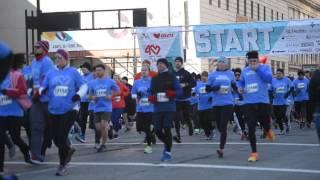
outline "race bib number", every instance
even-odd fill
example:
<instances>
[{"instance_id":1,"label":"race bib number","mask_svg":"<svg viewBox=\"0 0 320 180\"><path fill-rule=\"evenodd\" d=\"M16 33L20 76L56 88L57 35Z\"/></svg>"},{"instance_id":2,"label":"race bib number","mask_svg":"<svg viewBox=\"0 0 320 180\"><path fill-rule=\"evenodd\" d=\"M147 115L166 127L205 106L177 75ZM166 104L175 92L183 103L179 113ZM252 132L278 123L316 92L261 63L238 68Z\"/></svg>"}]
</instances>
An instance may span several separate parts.
<instances>
[{"instance_id":1,"label":"race bib number","mask_svg":"<svg viewBox=\"0 0 320 180\"><path fill-rule=\"evenodd\" d=\"M276 88L276 93L285 93L285 87L283 86L279 87Z\"/></svg>"},{"instance_id":2,"label":"race bib number","mask_svg":"<svg viewBox=\"0 0 320 180\"><path fill-rule=\"evenodd\" d=\"M248 94L249 93L253 93L258 92L259 88L258 89L258 84L256 83L251 83L253 84L248 84L246 88Z\"/></svg>"},{"instance_id":3,"label":"race bib number","mask_svg":"<svg viewBox=\"0 0 320 180\"><path fill-rule=\"evenodd\" d=\"M142 106L146 106L150 105L150 101L149 103L148 98L141 98L140 101L139 105L140 104Z\"/></svg>"},{"instance_id":4,"label":"race bib number","mask_svg":"<svg viewBox=\"0 0 320 180\"><path fill-rule=\"evenodd\" d=\"M160 102L168 102L169 100L166 96L166 94L164 93L157 93L157 101Z\"/></svg>"},{"instance_id":5,"label":"race bib number","mask_svg":"<svg viewBox=\"0 0 320 180\"><path fill-rule=\"evenodd\" d=\"M202 87L200 88L199 89L199 93L201 94L205 94L206 92L206 87Z\"/></svg>"},{"instance_id":6,"label":"race bib number","mask_svg":"<svg viewBox=\"0 0 320 180\"><path fill-rule=\"evenodd\" d=\"M306 86L305 85L304 83L298 83L298 86L297 84L298 89L302 89Z\"/></svg>"},{"instance_id":7,"label":"race bib number","mask_svg":"<svg viewBox=\"0 0 320 180\"><path fill-rule=\"evenodd\" d=\"M96 97L106 97L107 95L107 90L105 89L98 89L96 92Z\"/></svg>"},{"instance_id":8,"label":"race bib number","mask_svg":"<svg viewBox=\"0 0 320 180\"><path fill-rule=\"evenodd\" d=\"M5 95L0 95L0 106L4 106L12 103L12 99Z\"/></svg>"},{"instance_id":9,"label":"race bib number","mask_svg":"<svg viewBox=\"0 0 320 180\"><path fill-rule=\"evenodd\" d=\"M67 96L68 92L68 90L69 90L67 86L56 86L54 90L54 96L60 97L64 97Z\"/></svg>"},{"instance_id":10,"label":"race bib number","mask_svg":"<svg viewBox=\"0 0 320 180\"><path fill-rule=\"evenodd\" d=\"M120 102L121 98L120 96L115 96L114 98L115 102Z\"/></svg>"},{"instance_id":11,"label":"race bib number","mask_svg":"<svg viewBox=\"0 0 320 180\"><path fill-rule=\"evenodd\" d=\"M222 85L221 87L220 85L220 88L218 92L220 94L228 94L229 90L229 86Z\"/></svg>"}]
</instances>

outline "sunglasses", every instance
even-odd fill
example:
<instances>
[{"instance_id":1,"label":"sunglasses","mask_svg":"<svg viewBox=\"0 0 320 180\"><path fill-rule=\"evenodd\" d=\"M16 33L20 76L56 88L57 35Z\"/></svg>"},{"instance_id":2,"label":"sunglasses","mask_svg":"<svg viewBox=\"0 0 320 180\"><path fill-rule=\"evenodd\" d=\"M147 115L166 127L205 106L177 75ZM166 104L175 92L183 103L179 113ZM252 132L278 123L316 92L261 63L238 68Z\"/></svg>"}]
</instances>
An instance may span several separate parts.
<instances>
[{"instance_id":1,"label":"sunglasses","mask_svg":"<svg viewBox=\"0 0 320 180\"><path fill-rule=\"evenodd\" d=\"M38 49L42 47L39 46L34 46L34 48Z\"/></svg>"},{"instance_id":2,"label":"sunglasses","mask_svg":"<svg viewBox=\"0 0 320 180\"><path fill-rule=\"evenodd\" d=\"M240 76L240 74L235 74L235 76Z\"/></svg>"}]
</instances>

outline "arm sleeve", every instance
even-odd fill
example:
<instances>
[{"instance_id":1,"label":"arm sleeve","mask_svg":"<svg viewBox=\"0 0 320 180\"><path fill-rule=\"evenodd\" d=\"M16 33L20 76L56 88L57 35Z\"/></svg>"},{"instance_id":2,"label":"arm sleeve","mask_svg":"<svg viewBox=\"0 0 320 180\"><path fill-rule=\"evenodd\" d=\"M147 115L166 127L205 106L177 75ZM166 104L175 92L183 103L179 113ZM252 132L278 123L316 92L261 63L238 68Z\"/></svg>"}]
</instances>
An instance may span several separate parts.
<instances>
[{"instance_id":1,"label":"arm sleeve","mask_svg":"<svg viewBox=\"0 0 320 180\"><path fill-rule=\"evenodd\" d=\"M174 75L174 79L173 83L174 81L173 87L174 85L174 89L176 93L176 97L178 98L183 96L183 92L178 80Z\"/></svg>"},{"instance_id":2,"label":"arm sleeve","mask_svg":"<svg viewBox=\"0 0 320 180\"><path fill-rule=\"evenodd\" d=\"M264 65L260 65L258 69L257 68L256 72L259 76L264 82L271 83L272 81L272 75L271 71L269 67Z\"/></svg>"},{"instance_id":3,"label":"arm sleeve","mask_svg":"<svg viewBox=\"0 0 320 180\"><path fill-rule=\"evenodd\" d=\"M26 81L23 76L22 73L18 78L17 86L16 87L7 89L7 95L10 97L14 97L16 98L27 94L27 88Z\"/></svg>"}]
</instances>

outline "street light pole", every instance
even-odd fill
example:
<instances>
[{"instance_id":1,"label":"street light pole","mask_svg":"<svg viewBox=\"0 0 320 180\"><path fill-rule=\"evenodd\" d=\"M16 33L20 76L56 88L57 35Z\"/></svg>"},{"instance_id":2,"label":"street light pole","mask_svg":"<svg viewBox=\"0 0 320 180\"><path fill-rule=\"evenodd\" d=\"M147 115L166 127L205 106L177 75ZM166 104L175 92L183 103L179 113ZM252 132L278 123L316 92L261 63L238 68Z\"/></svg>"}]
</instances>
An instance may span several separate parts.
<instances>
[{"instance_id":1,"label":"street light pole","mask_svg":"<svg viewBox=\"0 0 320 180\"><path fill-rule=\"evenodd\" d=\"M171 14L170 10L171 12L170 7L170 0L168 0L168 23L170 27L171 23L171 19L170 16L171 18L170 12Z\"/></svg>"}]
</instances>

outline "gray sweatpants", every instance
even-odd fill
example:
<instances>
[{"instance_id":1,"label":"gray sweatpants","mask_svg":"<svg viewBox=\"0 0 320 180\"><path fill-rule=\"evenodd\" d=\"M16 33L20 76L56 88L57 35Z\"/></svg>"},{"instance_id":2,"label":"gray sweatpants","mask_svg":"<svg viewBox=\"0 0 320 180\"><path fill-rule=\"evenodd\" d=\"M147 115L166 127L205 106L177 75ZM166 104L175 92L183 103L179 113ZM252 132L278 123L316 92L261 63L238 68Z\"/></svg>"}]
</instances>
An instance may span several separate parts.
<instances>
[{"instance_id":1,"label":"gray sweatpants","mask_svg":"<svg viewBox=\"0 0 320 180\"><path fill-rule=\"evenodd\" d=\"M33 104L30 111L30 129L31 133L30 148L32 155L39 160L43 160L44 158L42 154L41 153L42 147L45 140L45 130L46 124L48 117L48 103L44 102L35 102L37 103L33 103Z\"/></svg>"}]
</instances>

